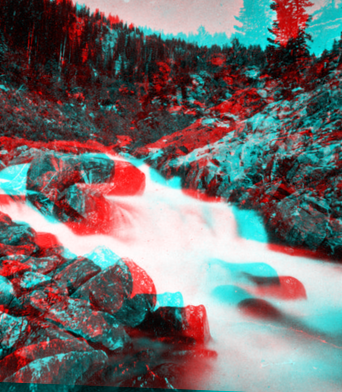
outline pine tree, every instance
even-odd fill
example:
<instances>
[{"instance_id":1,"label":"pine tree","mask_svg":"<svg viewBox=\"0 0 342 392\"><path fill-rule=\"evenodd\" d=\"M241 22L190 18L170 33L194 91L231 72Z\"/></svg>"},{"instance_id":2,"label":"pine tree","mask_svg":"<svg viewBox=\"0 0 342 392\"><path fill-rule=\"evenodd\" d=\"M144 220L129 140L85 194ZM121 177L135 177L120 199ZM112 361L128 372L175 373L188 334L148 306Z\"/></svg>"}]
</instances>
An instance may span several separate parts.
<instances>
[{"instance_id":1,"label":"pine tree","mask_svg":"<svg viewBox=\"0 0 342 392\"><path fill-rule=\"evenodd\" d=\"M277 15L273 27L270 31L275 37L274 42L278 43L283 46L285 46L291 38L296 39L300 33L307 29L310 18L305 8L313 6L313 4L308 0L275 0L271 5L271 9L275 10Z\"/></svg>"},{"instance_id":2,"label":"pine tree","mask_svg":"<svg viewBox=\"0 0 342 392\"><path fill-rule=\"evenodd\" d=\"M271 6L277 13L277 18L274 22L273 27L270 31L275 37L274 39L268 39L271 45L267 46L267 58L268 68L267 72L272 76L282 81L285 89L291 89L302 84L306 67L310 58L310 54L308 48L308 42L311 38L306 31L311 18L306 12L305 7L309 7L313 5L309 0L274 0Z\"/></svg>"},{"instance_id":3,"label":"pine tree","mask_svg":"<svg viewBox=\"0 0 342 392\"><path fill-rule=\"evenodd\" d=\"M271 27L272 21L272 12L270 8L270 0L244 0L244 5L241 9L238 17L234 18L243 25L241 26L233 26L238 32L234 35L244 46L255 45L259 45L264 48L267 44L267 39L269 34L268 27Z\"/></svg>"}]
</instances>

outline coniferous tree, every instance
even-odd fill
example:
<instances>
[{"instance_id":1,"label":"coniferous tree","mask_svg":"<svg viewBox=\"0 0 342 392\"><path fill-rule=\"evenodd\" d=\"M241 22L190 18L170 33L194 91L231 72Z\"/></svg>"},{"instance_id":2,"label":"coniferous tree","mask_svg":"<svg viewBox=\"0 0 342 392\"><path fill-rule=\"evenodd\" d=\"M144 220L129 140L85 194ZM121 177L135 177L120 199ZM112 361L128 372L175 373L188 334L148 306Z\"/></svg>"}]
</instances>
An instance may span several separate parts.
<instances>
[{"instance_id":1,"label":"coniferous tree","mask_svg":"<svg viewBox=\"0 0 342 392\"><path fill-rule=\"evenodd\" d=\"M269 31L274 35L274 39L267 39L271 43L267 48L267 59L268 67L267 71L273 78L281 79L286 89L295 87L303 81L303 74L308 63L310 56L308 48L308 42L311 38L306 31L311 18L306 11L304 7L309 7L313 5L309 0L274 0L270 7L277 12L277 18L273 24L273 28Z\"/></svg>"}]
</instances>

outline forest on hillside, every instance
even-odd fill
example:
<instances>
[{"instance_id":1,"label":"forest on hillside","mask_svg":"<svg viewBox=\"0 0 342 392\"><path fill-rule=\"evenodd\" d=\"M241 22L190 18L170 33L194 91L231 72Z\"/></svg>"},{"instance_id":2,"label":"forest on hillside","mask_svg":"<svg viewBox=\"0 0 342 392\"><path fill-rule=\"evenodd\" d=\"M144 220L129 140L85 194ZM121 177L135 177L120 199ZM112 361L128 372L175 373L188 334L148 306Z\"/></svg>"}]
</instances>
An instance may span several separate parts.
<instances>
[{"instance_id":1,"label":"forest on hillside","mask_svg":"<svg viewBox=\"0 0 342 392\"><path fill-rule=\"evenodd\" d=\"M237 20L241 25L228 46L201 46L176 38L162 39L161 35L146 35L138 28L123 22L119 16L105 15L98 10L92 14L86 6L79 7L70 0L0 0L0 65L2 92L7 91L7 108L19 105L18 95L30 95L30 101L44 102L47 112L56 105L66 117L70 116L87 129L90 122L97 138L106 144L115 144L117 135L126 135L134 146L150 143L165 135L182 129L208 113L208 109L225 101L241 90L276 84L275 100L293 99L293 90L299 88L309 91L315 89L326 75L341 65L342 40L334 39L332 47L323 51L319 57L309 51L311 36L308 31L319 23L307 12L312 4L307 0L261 0L255 1L245 0ZM19 136L30 138L44 138L50 132L28 132L26 127L14 119L11 124L3 121L0 125L2 135L8 136L14 132ZM336 18L341 10L332 2L329 6L323 7L319 16L323 20ZM89 138L89 132L74 134L62 130L48 136L58 138Z\"/></svg>"}]
</instances>

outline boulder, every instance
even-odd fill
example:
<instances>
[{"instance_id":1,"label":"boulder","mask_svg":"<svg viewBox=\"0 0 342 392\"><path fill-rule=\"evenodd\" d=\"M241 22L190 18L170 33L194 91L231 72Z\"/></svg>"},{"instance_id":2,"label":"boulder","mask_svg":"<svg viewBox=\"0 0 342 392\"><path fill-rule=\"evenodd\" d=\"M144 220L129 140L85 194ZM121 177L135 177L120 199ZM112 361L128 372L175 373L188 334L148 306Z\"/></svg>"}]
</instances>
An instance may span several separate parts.
<instances>
[{"instance_id":1,"label":"boulder","mask_svg":"<svg viewBox=\"0 0 342 392\"><path fill-rule=\"evenodd\" d=\"M144 374L135 377L128 380L122 381L119 385L122 389L123 387L130 388L150 388L171 389L175 389L175 384L179 381L183 374L184 370L182 366L171 363L165 363L160 365L156 366L151 369L147 368Z\"/></svg>"},{"instance_id":2,"label":"boulder","mask_svg":"<svg viewBox=\"0 0 342 392\"><path fill-rule=\"evenodd\" d=\"M75 351L64 354L60 354L36 360L22 368L11 376L6 378L3 382L14 383L25 383L48 384L68 384L66 385L84 384L96 372L103 368L106 364L108 357L103 351L98 351L82 352Z\"/></svg>"},{"instance_id":3,"label":"boulder","mask_svg":"<svg viewBox=\"0 0 342 392\"><path fill-rule=\"evenodd\" d=\"M98 311L92 309L87 301L59 296L52 296L42 292L37 291L33 293L30 299L31 306L41 312L42 316L47 320L55 323L62 328L95 344L100 344L109 350L117 352L124 350L129 343L129 338L122 326L120 326L115 318L106 313Z\"/></svg>"},{"instance_id":4,"label":"boulder","mask_svg":"<svg viewBox=\"0 0 342 392\"><path fill-rule=\"evenodd\" d=\"M277 236L291 246L299 246L304 245L312 250L316 250L323 242L327 234L328 220L329 222L328 216L319 211L315 208L304 202L301 200L286 198L277 203L276 206L270 212L270 217L268 221L268 224L272 230L274 230Z\"/></svg>"},{"instance_id":5,"label":"boulder","mask_svg":"<svg viewBox=\"0 0 342 392\"><path fill-rule=\"evenodd\" d=\"M25 245L17 245L19 246L8 245L0 243L0 257L14 255L25 255L29 256L33 254L38 250L38 246L37 245L33 243L29 243Z\"/></svg>"},{"instance_id":6,"label":"boulder","mask_svg":"<svg viewBox=\"0 0 342 392\"><path fill-rule=\"evenodd\" d=\"M67 263L67 260L62 257L58 255L51 255L53 256L45 257L41 257L37 258L32 256L25 260L24 264L29 267L34 272L42 274L48 274L54 272L59 268L66 263Z\"/></svg>"},{"instance_id":7,"label":"boulder","mask_svg":"<svg viewBox=\"0 0 342 392\"><path fill-rule=\"evenodd\" d=\"M102 271L79 288L72 296L74 298L81 298L89 301L98 310L114 315L121 307L125 299L130 297L132 292L133 286L132 276L128 267L121 259L116 264Z\"/></svg>"},{"instance_id":8,"label":"boulder","mask_svg":"<svg viewBox=\"0 0 342 392\"><path fill-rule=\"evenodd\" d=\"M13 284L7 279L3 276L0 276L0 305L8 305L14 298L14 291Z\"/></svg>"},{"instance_id":9,"label":"boulder","mask_svg":"<svg viewBox=\"0 0 342 392\"><path fill-rule=\"evenodd\" d=\"M84 284L90 279L96 275L101 271L101 268L88 259L83 257L78 257L73 263L69 265L60 272L54 276L54 280L66 286L69 292L69 294L73 294L78 288Z\"/></svg>"},{"instance_id":10,"label":"boulder","mask_svg":"<svg viewBox=\"0 0 342 392\"><path fill-rule=\"evenodd\" d=\"M68 201L73 201L73 195L82 196L75 191L69 191L69 197L65 198L69 188L79 183L95 184L109 181L113 174L114 166L114 162L104 155L96 154L85 154L78 156L73 155L61 154L54 152L47 152L36 157L32 162L27 174L27 195L32 204L44 214L58 219L63 222L76 222L85 217L77 210L86 206L80 201L76 209L69 205Z\"/></svg>"},{"instance_id":11,"label":"boulder","mask_svg":"<svg viewBox=\"0 0 342 392\"><path fill-rule=\"evenodd\" d=\"M91 252L83 256L91 260L102 269L105 269L113 265L120 260L122 258L117 255L110 249L104 246L98 246Z\"/></svg>"},{"instance_id":12,"label":"boulder","mask_svg":"<svg viewBox=\"0 0 342 392\"><path fill-rule=\"evenodd\" d=\"M0 243L7 245L23 245L30 244L35 242L36 232L26 224L20 224L12 223L12 225L6 227L2 230L0 230Z\"/></svg>"},{"instance_id":13,"label":"boulder","mask_svg":"<svg viewBox=\"0 0 342 392\"><path fill-rule=\"evenodd\" d=\"M82 341L75 339L64 340L54 339L50 341L45 341L20 348L8 355L2 360L0 362L0 382L1 382L32 362L40 359L53 356L57 354L67 353L76 351L83 352L90 352L93 350L89 345Z\"/></svg>"},{"instance_id":14,"label":"boulder","mask_svg":"<svg viewBox=\"0 0 342 392\"><path fill-rule=\"evenodd\" d=\"M20 277L12 279L12 283L15 289L16 297L20 297L23 294L30 291L47 286L51 282L51 278L39 273L37 273L30 271L25 271Z\"/></svg>"},{"instance_id":15,"label":"boulder","mask_svg":"<svg viewBox=\"0 0 342 392\"><path fill-rule=\"evenodd\" d=\"M125 299L119 311L115 313L115 318L121 322L124 326L134 327L142 323L148 312L152 312L156 304L156 291L154 283L148 274L140 267L130 259L125 258L123 261L128 267L132 277L133 285L132 292L129 298Z\"/></svg>"},{"instance_id":16,"label":"boulder","mask_svg":"<svg viewBox=\"0 0 342 392\"><path fill-rule=\"evenodd\" d=\"M19 276L31 270L30 266L27 265L10 258L9 258L4 257L0 258L0 275L2 276L10 279L16 277L14 276Z\"/></svg>"},{"instance_id":17,"label":"boulder","mask_svg":"<svg viewBox=\"0 0 342 392\"><path fill-rule=\"evenodd\" d=\"M67 214L69 218L66 221L71 229L75 231L79 234L109 234L113 228L113 213L111 204L109 203L101 193L91 188L92 187L84 189L77 184L68 188L65 198L61 199L56 210L56 216L61 217L60 212Z\"/></svg>"},{"instance_id":18,"label":"boulder","mask_svg":"<svg viewBox=\"0 0 342 392\"><path fill-rule=\"evenodd\" d=\"M209 324L205 307L201 305L199 306L188 306L183 308L179 307L160 307L156 310L154 312L148 313L144 321L139 325L138 329L145 332L145 333L154 338L160 338L163 340L175 343L195 343L202 344L208 342L210 338Z\"/></svg>"},{"instance_id":19,"label":"boulder","mask_svg":"<svg viewBox=\"0 0 342 392\"><path fill-rule=\"evenodd\" d=\"M26 319L22 317L14 317L6 313L0 313L0 349L4 349L7 350L13 348L18 341L22 338L25 333L27 329L28 323Z\"/></svg>"}]
</instances>

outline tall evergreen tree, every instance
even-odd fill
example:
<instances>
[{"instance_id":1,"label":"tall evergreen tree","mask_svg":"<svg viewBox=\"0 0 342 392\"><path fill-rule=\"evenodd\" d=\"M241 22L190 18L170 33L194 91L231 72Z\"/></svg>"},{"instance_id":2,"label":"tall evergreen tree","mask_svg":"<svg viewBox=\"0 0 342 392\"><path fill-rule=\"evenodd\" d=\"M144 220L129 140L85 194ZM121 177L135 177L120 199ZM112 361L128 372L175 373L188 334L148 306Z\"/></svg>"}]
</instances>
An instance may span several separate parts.
<instances>
[{"instance_id":1,"label":"tall evergreen tree","mask_svg":"<svg viewBox=\"0 0 342 392\"><path fill-rule=\"evenodd\" d=\"M300 33L300 31L305 32L308 26L310 19L309 15L305 9L314 5L308 0L274 0L270 7L276 12L276 19L270 32L275 36L274 42L278 43L285 47L290 39L296 39Z\"/></svg>"},{"instance_id":2,"label":"tall evergreen tree","mask_svg":"<svg viewBox=\"0 0 342 392\"><path fill-rule=\"evenodd\" d=\"M268 39L271 44L267 48L267 59L268 67L267 72L273 77L282 80L285 89L291 89L303 83L304 77L304 73L311 55L308 50L308 42L311 38L306 31L309 22L311 18L306 11L304 7L309 7L313 5L309 0L274 0L271 6L277 12L277 18L274 22L273 27L270 31L275 36L274 39Z\"/></svg>"}]
</instances>

